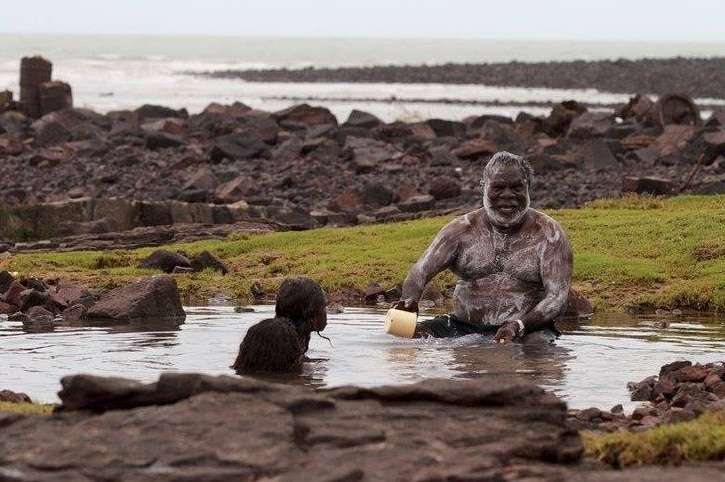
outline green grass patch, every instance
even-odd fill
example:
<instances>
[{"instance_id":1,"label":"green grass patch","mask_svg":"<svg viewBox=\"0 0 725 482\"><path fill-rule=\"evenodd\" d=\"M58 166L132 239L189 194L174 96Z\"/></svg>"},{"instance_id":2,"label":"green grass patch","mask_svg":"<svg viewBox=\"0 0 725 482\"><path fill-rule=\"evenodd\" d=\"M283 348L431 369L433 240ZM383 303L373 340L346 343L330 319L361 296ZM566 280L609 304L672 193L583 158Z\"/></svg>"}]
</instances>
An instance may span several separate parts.
<instances>
[{"instance_id":1,"label":"green grass patch","mask_svg":"<svg viewBox=\"0 0 725 482\"><path fill-rule=\"evenodd\" d=\"M597 436L584 432L582 436L584 442L586 454L610 465L615 468L622 468L640 465L679 465L687 463L721 460L725 457L725 411L705 413L694 421L661 426L644 432L626 432Z\"/></svg>"},{"instance_id":2,"label":"green grass patch","mask_svg":"<svg viewBox=\"0 0 725 482\"><path fill-rule=\"evenodd\" d=\"M554 210L546 212L559 221L569 236L575 255L574 286L592 301L597 309L613 311L632 305L668 308L694 308L700 310L725 311L725 195L664 198L628 196L621 199L596 201L581 209ZM226 240L213 240L165 246L168 250L178 250L190 257L206 249L222 260L231 270L226 276L214 272L174 275L186 304L198 303L215 294L223 294L241 302L251 301L250 287L256 282L272 294L286 277L304 275L314 278L330 293L340 290L362 293L372 281L388 289L402 282L411 266L450 216L391 224L264 234L239 233ZM137 268L138 262L157 248L97 252L19 254L0 262L0 268L45 279L63 278L97 288L112 288L153 272ZM444 290L453 286L456 277L448 272L433 279Z\"/></svg>"}]
</instances>

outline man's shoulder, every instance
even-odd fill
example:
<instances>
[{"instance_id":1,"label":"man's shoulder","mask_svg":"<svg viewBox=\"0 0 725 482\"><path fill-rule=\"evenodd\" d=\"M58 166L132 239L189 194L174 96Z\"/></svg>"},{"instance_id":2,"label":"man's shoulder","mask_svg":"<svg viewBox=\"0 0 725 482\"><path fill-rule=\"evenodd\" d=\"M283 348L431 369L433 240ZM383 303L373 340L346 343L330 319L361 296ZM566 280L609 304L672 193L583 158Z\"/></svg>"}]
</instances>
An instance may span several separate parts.
<instances>
[{"instance_id":1,"label":"man's shoulder","mask_svg":"<svg viewBox=\"0 0 725 482\"><path fill-rule=\"evenodd\" d=\"M486 209L482 207L475 210L466 213L453 220L451 223L455 223L462 224L468 226L476 226L484 224L487 218Z\"/></svg>"},{"instance_id":2,"label":"man's shoulder","mask_svg":"<svg viewBox=\"0 0 725 482\"><path fill-rule=\"evenodd\" d=\"M538 230L545 234L549 239L556 238L560 236L567 237L559 222L550 216L542 212L532 208L530 208L529 213L530 217L529 219L537 226Z\"/></svg>"},{"instance_id":3,"label":"man's shoulder","mask_svg":"<svg viewBox=\"0 0 725 482\"><path fill-rule=\"evenodd\" d=\"M473 231L478 229L485 224L485 212L483 208L468 212L457 217L448 222L441 230L449 234L455 233L457 235L467 232Z\"/></svg>"},{"instance_id":4,"label":"man's shoulder","mask_svg":"<svg viewBox=\"0 0 725 482\"><path fill-rule=\"evenodd\" d=\"M529 213L533 220L540 224L545 225L554 225L560 228L560 224L552 217L540 211L533 208L529 208Z\"/></svg>"}]
</instances>

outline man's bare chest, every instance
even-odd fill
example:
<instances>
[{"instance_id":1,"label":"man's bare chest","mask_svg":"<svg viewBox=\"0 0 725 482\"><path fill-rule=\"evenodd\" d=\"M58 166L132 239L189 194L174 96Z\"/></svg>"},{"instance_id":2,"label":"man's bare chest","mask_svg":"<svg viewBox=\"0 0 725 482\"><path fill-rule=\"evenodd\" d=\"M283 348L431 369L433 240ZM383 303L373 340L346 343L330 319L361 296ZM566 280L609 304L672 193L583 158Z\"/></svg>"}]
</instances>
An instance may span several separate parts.
<instances>
[{"instance_id":1,"label":"man's bare chest","mask_svg":"<svg viewBox=\"0 0 725 482\"><path fill-rule=\"evenodd\" d=\"M459 276L465 279L478 279L500 274L506 274L521 281L540 282L540 257L541 243L521 237L511 238L489 235L471 239L461 245L453 270Z\"/></svg>"}]
</instances>

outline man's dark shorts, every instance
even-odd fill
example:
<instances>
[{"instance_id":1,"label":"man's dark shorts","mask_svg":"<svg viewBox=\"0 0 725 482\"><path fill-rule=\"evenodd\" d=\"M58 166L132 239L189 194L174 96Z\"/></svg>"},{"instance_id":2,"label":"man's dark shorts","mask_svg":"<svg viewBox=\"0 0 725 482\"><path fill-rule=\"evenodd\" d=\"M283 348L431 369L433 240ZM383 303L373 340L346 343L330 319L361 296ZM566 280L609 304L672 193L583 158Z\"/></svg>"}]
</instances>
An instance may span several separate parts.
<instances>
[{"instance_id":1,"label":"man's dark shorts","mask_svg":"<svg viewBox=\"0 0 725 482\"><path fill-rule=\"evenodd\" d=\"M418 322L416 330L416 336L440 338L457 337L473 334L478 334L493 338L501 325L474 324L463 321L451 314L444 314L431 319L422 320ZM524 342L539 340L546 342L553 343L560 335L560 333L553 325L534 332L524 335Z\"/></svg>"}]
</instances>

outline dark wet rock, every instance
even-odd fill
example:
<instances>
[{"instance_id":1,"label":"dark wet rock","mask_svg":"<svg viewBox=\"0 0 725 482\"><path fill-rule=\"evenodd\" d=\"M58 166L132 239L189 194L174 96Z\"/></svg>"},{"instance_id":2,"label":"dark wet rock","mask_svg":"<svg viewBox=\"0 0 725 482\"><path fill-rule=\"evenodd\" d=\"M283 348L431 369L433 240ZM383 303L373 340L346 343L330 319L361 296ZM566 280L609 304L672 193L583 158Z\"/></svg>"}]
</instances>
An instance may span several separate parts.
<instances>
[{"instance_id":1,"label":"dark wet rock","mask_svg":"<svg viewBox=\"0 0 725 482\"><path fill-rule=\"evenodd\" d=\"M722 379L722 375L725 371L725 362L694 364L688 361L678 361L662 366L658 376L650 376L641 381L628 383L632 401L645 402L636 407L629 416L617 412L613 409L609 412L602 412L602 422L590 419L586 420L580 415L580 411L570 411L569 420L576 428L610 432L628 429L639 431L646 430L667 423L674 423L691 420L705 412L725 409L725 383ZM606 423L604 419L609 419L612 423Z\"/></svg>"},{"instance_id":2,"label":"dark wet rock","mask_svg":"<svg viewBox=\"0 0 725 482\"><path fill-rule=\"evenodd\" d=\"M697 364L683 367L673 372L672 375L677 383L688 382L703 382L708 374L707 367Z\"/></svg>"},{"instance_id":3,"label":"dark wet rock","mask_svg":"<svg viewBox=\"0 0 725 482\"><path fill-rule=\"evenodd\" d=\"M435 134L436 137L452 137L457 138L464 137L466 133L466 126L461 122L442 119L429 119L427 123Z\"/></svg>"},{"instance_id":4,"label":"dark wet rock","mask_svg":"<svg viewBox=\"0 0 725 482\"><path fill-rule=\"evenodd\" d=\"M349 113L348 119L341 125L347 127L361 127L367 129L373 129L384 124L378 117L370 113L354 109Z\"/></svg>"},{"instance_id":5,"label":"dark wet rock","mask_svg":"<svg viewBox=\"0 0 725 482\"><path fill-rule=\"evenodd\" d=\"M173 252L163 249L157 249L139 263L139 268L158 269L166 273L170 273L177 267L191 268L191 261L184 255L177 252Z\"/></svg>"},{"instance_id":6,"label":"dark wet rock","mask_svg":"<svg viewBox=\"0 0 725 482\"><path fill-rule=\"evenodd\" d=\"M550 114L542 123L542 129L549 135L553 137L559 137L566 134L574 118L586 112L587 108L576 101L565 101L554 105Z\"/></svg>"},{"instance_id":7,"label":"dark wet rock","mask_svg":"<svg viewBox=\"0 0 725 482\"><path fill-rule=\"evenodd\" d=\"M371 282L366 289L364 296L364 303L367 305L374 305L378 303L381 299L384 301L386 300L386 290L382 288L378 282Z\"/></svg>"},{"instance_id":8,"label":"dark wet rock","mask_svg":"<svg viewBox=\"0 0 725 482\"><path fill-rule=\"evenodd\" d=\"M190 259L190 266L194 272L199 272L205 269L209 269L220 272L223 274L227 274L229 270L224 263L208 251L203 251Z\"/></svg>"},{"instance_id":9,"label":"dark wet rock","mask_svg":"<svg viewBox=\"0 0 725 482\"><path fill-rule=\"evenodd\" d=\"M126 379L77 375L64 378L60 395L63 405L54 417L26 416L2 419L0 453L4 469L34 480L49 480L60 475L72 481L91 473L97 478L124 480L255 480L272 477L281 480L460 480L502 475L543 474L563 480L582 458L583 447L576 433L567 427L565 404L536 386L502 380L427 380L413 385L370 388L346 387L315 391L302 386L273 384L249 378L168 373L149 385Z\"/></svg>"},{"instance_id":10,"label":"dark wet rock","mask_svg":"<svg viewBox=\"0 0 725 482\"><path fill-rule=\"evenodd\" d=\"M11 304L4 301L0 300L0 314L4 314L8 315L17 312L18 309L16 305Z\"/></svg>"},{"instance_id":11,"label":"dark wet rock","mask_svg":"<svg viewBox=\"0 0 725 482\"><path fill-rule=\"evenodd\" d=\"M314 107L307 104L301 104L273 113L271 117L281 125L297 124L316 125L325 124L335 126L339 125L336 118L326 107Z\"/></svg>"},{"instance_id":12,"label":"dark wet rock","mask_svg":"<svg viewBox=\"0 0 725 482\"><path fill-rule=\"evenodd\" d=\"M660 378L670 375L679 370L683 368L691 366L693 362L685 360L677 361L664 365L660 368L659 375Z\"/></svg>"},{"instance_id":13,"label":"dark wet rock","mask_svg":"<svg viewBox=\"0 0 725 482\"><path fill-rule=\"evenodd\" d=\"M695 127L688 125L667 125L661 133L650 146L658 155L658 159L662 159L676 154L682 151L687 145L695 133Z\"/></svg>"},{"instance_id":14,"label":"dark wet rock","mask_svg":"<svg viewBox=\"0 0 725 482\"><path fill-rule=\"evenodd\" d=\"M15 278L12 274L5 270L0 270L0 295L6 292Z\"/></svg>"},{"instance_id":15,"label":"dark wet rock","mask_svg":"<svg viewBox=\"0 0 725 482\"><path fill-rule=\"evenodd\" d=\"M0 401L14 403L30 403L31 401L30 397L26 394L21 392L14 392L3 388L0 392Z\"/></svg>"},{"instance_id":16,"label":"dark wet rock","mask_svg":"<svg viewBox=\"0 0 725 482\"><path fill-rule=\"evenodd\" d=\"M61 315L63 322L69 325L80 325L87 315L88 307L82 304L78 303L70 306L62 311Z\"/></svg>"},{"instance_id":17,"label":"dark wet rock","mask_svg":"<svg viewBox=\"0 0 725 482\"><path fill-rule=\"evenodd\" d=\"M136 282L112 290L102 295L96 303L88 310L87 315L88 320L94 323L111 324L148 323L161 322L177 325L183 323L186 315L182 307L181 300L175 280L167 275L156 275L143 278Z\"/></svg>"},{"instance_id":18,"label":"dark wet rock","mask_svg":"<svg viewBox=\"0 0 725 482\"><path fill-rule=\"evenodd\" d=\"M146 135L145 144L146 149L152 150L170 148L177 148L186 144L185 140L180 136L162 132L157 132Z\"/></svg>"},{"instance_id":19,"label":"dark wet rock","mask_svg":"<svg viewBox=\"0 0 725 482\"><path fill-rule=\"evenodd\" d=\"M455 198L461 195L462 190L460 182L456 179L449 176L441 176L431 181L430 187L428 193L436 200Z\"/></svg>"},{"instance_id":20,"label":"dark wet rock","mask_svg":"<svg viewBox=\"0 0 725 482\"><path fill-rule=\"evenodd\" d=\"M145 104L133 111L134 116L135 115L139 122L151 119L178 118L188 118L188 112L184 109L174 109L163 106L149 104Z\"/></svg>"},{"instance_id":21,"label":"dark wet rock","mask_svg":"<svg viewBox=\"0 0 725 482\"><path fill-rule=\"evenodd\" d=\"M45 291L40 291L36 289L28 288L19 293L17 298L14 302L22 312L26 312L31 308L36 306L45 307L51 307L53 304L50 295Z\"/></svg>"},{"instance_id":22,"label":"dark wet rock","mask_svg":"<svg viewBox=\"0 0 725 482\"><path fill-rule=\"evenodd\" d=\"M345 143L345 149L351 152L352 163L356 173L361 174L371 172L375 170L383 163L389 160L398 154L398 150L393 146L384 142L373 140L375 139L348 137Z\"/></svg>"},{"instance_id":23,"label":"dark wet rock","mask_svg":"<svg viewBox=\"0 0 725 482\"><path fill-rule=\"evenodd\" d=\"M645 193L655 195L664 195L672 193L675 188L674 184L669 180L651 177L638 178L632 177L625 177L622 181L622 193Z\"/></svg>"},{"instance_id":24,"label":"dark wet rock","mask_svg":"<svg viewBox=\"0 0 725 482\"><path fill-rule=\"evenodd\" d=\"M435 202L435 198L431 195L417 195L411 197L400 203L398 205L401 211L406 212L416 212L425 211L433 209Z\"/></svg>"},{"instance_id":25,"label":"dark wet rock","mask_svg":"<svg viewBox=\"0 0 725 482\"><path fill-rule=\"evenodd\" d=\"M573 288L570 288L566 307L562 316L566 318L588 318L593 314L594 310L590 301L582 294Z\"/></svg>"},{"instance_id":26,"label":"dark wet rock","mask_svg":"<svg viewBox=\"0 0 725 482\"><path fill-rule=\"evenodd\" d=\"M395 195L394 191L386 184L375 182L369 182L363 185L361 194L363 202L368 205L381 206L387 206L393 202Z\"/></svg>"},{"instance_id":27,"label":"dark wet rock","mask_svg":"<svg viewBox=\"0 0 725 482\"><path fill-rule=\"evenodd\" d=\"M644 124L653 124L653 114L654 102L648 96L641 94L636 94L635 96L631 97L627 104L616 109L613 114L625 120L631 119Z\"/></svg>"},{"instance_id":28,"label":"dark wet rock","mask_svg":"<svg viewBox=\"0 0 725 482\"><path fill-rule=\"evenodd\" d=\"M451 151L452 154L462 159L475 160L484 156L489 156L499 151L498 146L491 140L483 138L478 138L466 142ZM439 159L436 164L441 165L442 163Z\"/></svg>"},{"instance_id":29,"label":"dark wet rock","mask_svg":"<svg viewBox=\"0 0 725 482\"><path fill-rule=\"evenodd\" d=\"M210 153L210 160L213 162L220 162L225 159L233 161L246 160L258 157L266 157L268 154L268 145L258 138L245 135L232 134L224 137L217 138Z\"/></svg>"},{"instance_id":30,"label":"dark wet rock","mask_svg":"<svg viewBox=\"0 0 725 482\"><path fill-rule=\"evenodd\" d=\"M609 130L613 122L613 115L608 113L592 112L586 112L572 119L568 129L567 136L571 138L583 139L598 138L603 137Z\"/></svg>"}]
</instances>

